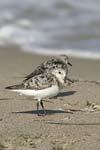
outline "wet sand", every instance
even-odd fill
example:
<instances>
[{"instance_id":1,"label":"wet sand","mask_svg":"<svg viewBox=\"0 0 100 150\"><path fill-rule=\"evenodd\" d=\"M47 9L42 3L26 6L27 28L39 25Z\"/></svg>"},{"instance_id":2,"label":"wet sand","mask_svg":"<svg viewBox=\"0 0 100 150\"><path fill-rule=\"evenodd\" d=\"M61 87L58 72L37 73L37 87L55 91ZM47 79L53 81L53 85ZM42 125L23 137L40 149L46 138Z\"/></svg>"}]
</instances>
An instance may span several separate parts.
<instances>
[{"instance_id":1,"label":"wet sand","mask_svg":"<svg viewBox=\"0 0 100 150\"><path fill-rule=\"evenodd\" d=\"M50 99L45 100L44 103L46 110L47 115L44 118L43 116L39 117L37 116L36 107L36 101L28 97L20 96L15 93L10 92L4 89L5 86L11 85L22 82L24 76L32 71L38 65L42 62L53 57L33 54L35 55L23 53L15 47L10 47L8 48L1 48L0 51L0 150L52 150L98 150L100 149L100 88L100 82L99 84L100 76L100 72L99 68L100 64L100 61L89 60L70 58L70 60L74 67L69 67L69 77L80 80L75 82L70 86L66 87L57 97Z\"/></svg>"}]
</instances>

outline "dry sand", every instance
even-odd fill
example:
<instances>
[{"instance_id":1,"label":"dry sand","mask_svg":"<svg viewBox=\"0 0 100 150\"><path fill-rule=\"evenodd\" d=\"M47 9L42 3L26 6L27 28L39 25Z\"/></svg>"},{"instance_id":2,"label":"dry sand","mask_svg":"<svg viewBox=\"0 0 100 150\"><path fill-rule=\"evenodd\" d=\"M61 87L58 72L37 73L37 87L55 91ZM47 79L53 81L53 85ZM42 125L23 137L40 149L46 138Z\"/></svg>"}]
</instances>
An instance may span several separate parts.
<instances>
[{"instance_id":1,"label":"dry sand","mask_svg":"<svg viewBox=\"0 0 100 150\"><path fill-rule=\"evenodd\" d=\"M44 102L47 114L45 117L38 117L36 113L36 101L24 96L20 96L15 93L9 92L4 89L5 86L11 85L19 82L23 80L23 76L24 76L30 72L39 64L43 61L51 57L42 56L22 53L15 47L11 47L5 48L0 49L0 150L85 150L100 150L100 89L100 82L99 84L100 76L100 71L99 67L100 65L100 61L96 61L77 59L70 59L74 67L69 67L69 77L72 78L81 80L74 83L68 87L60 94L55 98L49 99ZM91 82L93 81L99 81L97 82Z\"/></svg>"}]
</instances>

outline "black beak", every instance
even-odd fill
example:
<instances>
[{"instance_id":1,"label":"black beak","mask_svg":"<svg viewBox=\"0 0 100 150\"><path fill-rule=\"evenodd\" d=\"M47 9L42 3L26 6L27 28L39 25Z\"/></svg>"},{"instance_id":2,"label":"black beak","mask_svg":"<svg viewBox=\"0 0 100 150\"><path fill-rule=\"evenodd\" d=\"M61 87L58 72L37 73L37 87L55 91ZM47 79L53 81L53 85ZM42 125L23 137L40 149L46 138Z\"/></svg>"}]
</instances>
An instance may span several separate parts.
<instances>
[{"instance_id":1,"label":"black beak","mask_svg":"<svg viewBox=\"0 0 100 150\"><path fill-rule=\"evenodd\" d=\"M73 65L69 62L68 61L68 65L72 66Z\"/></svg>"},{"instance_id":2,"label":"black beak","mask_svg":"<svg viewBox=\"0 0 100 150\"><path fill-rule=\"evenodd\" d=\"M69 78L66 76L64 80L66 84L66 81L68 81L72 83L74 83L74 80Z\"/></svg>"},{"instance_id":3,"label":"black beak","mask_svg":"<svg viewBox=\"0 0 100 150\"><path fill-rule=\"evenodd\" d=\"M67 78L68 81L72 83L74 83L74 80Z\"/></svg>"}]
</instances>

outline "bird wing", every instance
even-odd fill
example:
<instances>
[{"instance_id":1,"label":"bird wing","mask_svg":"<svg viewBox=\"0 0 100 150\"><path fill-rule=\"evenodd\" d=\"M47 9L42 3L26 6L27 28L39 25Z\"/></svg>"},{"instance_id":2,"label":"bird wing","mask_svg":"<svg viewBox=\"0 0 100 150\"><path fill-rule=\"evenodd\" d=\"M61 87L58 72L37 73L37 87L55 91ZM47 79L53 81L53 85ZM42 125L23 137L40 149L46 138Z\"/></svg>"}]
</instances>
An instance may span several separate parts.
<instances>
[{"instance_id":1,"label":"bird wing","mask_svg":"<svg viewBox=\"0 0 100 150\"><path fill-rule=\"evenodd\" d=\"M43 73L45 74L42 74L35 76L31 78L25 82L24 83L24 88L27 89L33 89L37 90L44 89L50 87L51 87L51 86L56 84L57 86L58 83L56 78L51 74Z\"/></svg>"},{"instance_id":2,"label":"bird wing","mask_svg":"<svg viewBox=\"0 0 100 150\"><path fill-rule=\"evenodd\" d=\"M51 87L51 86L59 84L58 83L58 82L56 78L56 77L51 74L43 73L45 74L41 74L33 77L28 80L23 82L20 84L9 86L5 87L5 89L13 90L16 89L29 89L40 90Z\"/></svg>"},{"instance_id":3,"label":"bird wing","mask_svg":"<svg viewBox=\"0 0 100 150\"><path fill-rule=\"evenodd\" d=\"M41 63L41 65L37 67L34 71L30 73L26 76L25 75L25 80L23 81L26 81L32 78L33 77L43 73L44 71L43 65Z\"/></svg>"}]
</instances>

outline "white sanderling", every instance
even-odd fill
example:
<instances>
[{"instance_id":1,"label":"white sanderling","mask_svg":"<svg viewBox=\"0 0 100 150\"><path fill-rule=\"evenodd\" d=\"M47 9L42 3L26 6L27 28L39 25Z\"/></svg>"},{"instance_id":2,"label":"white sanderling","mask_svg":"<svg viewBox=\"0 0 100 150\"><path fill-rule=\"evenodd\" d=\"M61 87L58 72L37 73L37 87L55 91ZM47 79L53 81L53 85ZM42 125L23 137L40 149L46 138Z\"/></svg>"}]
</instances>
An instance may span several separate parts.
<instances>
[{"instance_id":1,"label":"white sanderling","mask_svg":"<svg viewBox=\"0 0 100 150\"><path fill-rule=\"evenodd\" d=\"M37 111L38 115L40 115L39 110L39 104L41 104L43 110L43 114L45 114L45 111L43 103L43 98L49 98L57 95L62 87L64 86L65 79L66 75L66 71L60 68L59 69L55 69L50 73L45 72L45 73L37 75L28 79L28 80L23 82L20 84L6 87L6 89L19 93L21 95L31 96L35 98L33 99L37 99Z\"/></svg>"},{"instance_id":2,"label":"white sanderling","mask_svg":"<svg viewBox=\"0 0 100 150\"><path fill-rule=\"evenodd\" d=\"M41 74L45 72L50 72L48 73L52 72L52 70L61 68L66 71L66 79L68 75L68 65L72 66L72 65L69 61L69 60L68 56L64 55L60 55L59 57L48 60L39 65L34 71L26 76L25 75L25 80L23 81L26 81L35 76Z\"/></svg>"}]
</instances>

